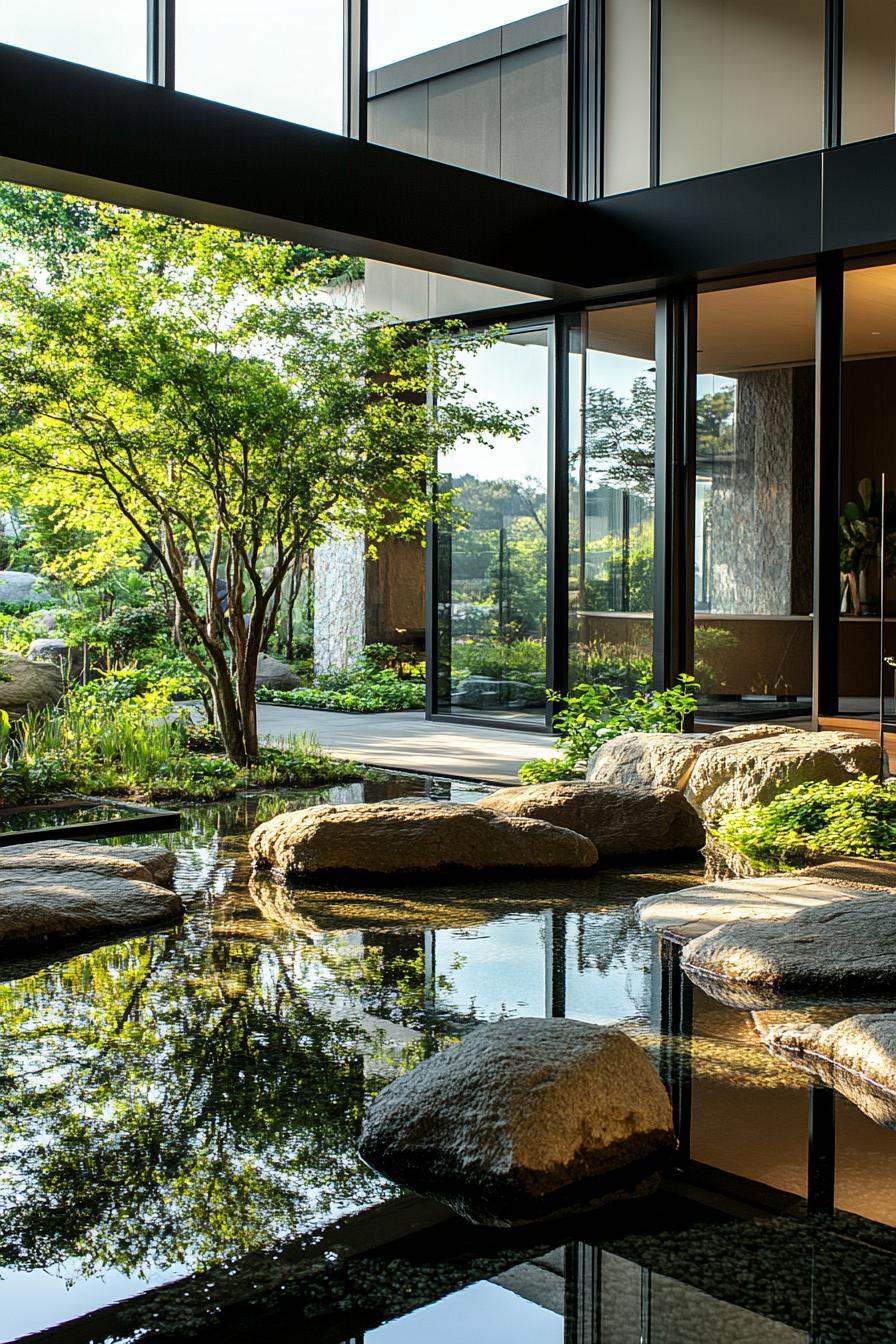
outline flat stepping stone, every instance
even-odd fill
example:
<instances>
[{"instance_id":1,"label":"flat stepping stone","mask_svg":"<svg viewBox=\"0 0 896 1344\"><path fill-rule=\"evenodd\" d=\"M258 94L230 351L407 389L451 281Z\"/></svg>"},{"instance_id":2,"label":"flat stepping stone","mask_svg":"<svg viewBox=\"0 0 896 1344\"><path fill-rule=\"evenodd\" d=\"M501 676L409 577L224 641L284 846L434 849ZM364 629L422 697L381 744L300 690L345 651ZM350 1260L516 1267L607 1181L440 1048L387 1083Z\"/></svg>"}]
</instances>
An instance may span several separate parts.
<instances>
[{"instance_id":1,"label":"flat stepping stone","mask_svg":"<svg viewBox=\"0 0 896 1344\"><path fill-rule=\"evenodd\" d=\"M850 890L844 900L842 890L832 886L826 889L834 899L813 899L789 910L771 902L772 914L741 918L718 926L688 942L681 953L682 966L686 973L768 993L845 994L864 992L892 993L896 988L896 898L890 893Z\"/></svg>"},{"instance_id":2,"label":"flat stepping stone","mask_svg":"<svg viewBox=\"0 0 896 1344\"><path fill-rule=\"evenodd\" d=\"M896 1129L896 1013L864 1013L848 1017L832 1025L806 1020L773 1020L765 1025L761 1035L774 1055L787 1059L822 1083L832 1086L877 1123Z\"/></svg>"},{"instance_id":3,"label":"flat stepping stone","mask_svg":"<svg viewBox=\"0 0 896 1344\"><path fill-rule=\"evenodd\" d=\"M715 882L644 898L635 906L641 923L650 930L677 942L688 942L722 925L744 920L787 920L804 909L854 897L861 894L860 890L801 873L734 879Z\"/></svg>"},{"instance_id":4,"label":"flat stepping stone","mask_svg":"<svg viewBox=\"0 0 896 1344\"><path fill-rule=\"evenodd\" d=\"M287 878L311 878L356 873L370 875L414 875L422 872L451 871L480 874L500 870L591 869L597 862L599 854L591 841L571 830L524 817L506 816L469 804L437 804L415 801L320 806L281 813L256 828L249 840L252 861Z\"/></svg>"},{"instance_id":5,"label":"flat stepping stone","mask_svg":"<svg viewBox=\"0 0 896 1344\"><path fill-rule=\"evenodd\" d=\"M174 884L175 854L162 846L106 845L74 841L69 842L45 841L0 848L0 873L38 868L44 871L71 872L90 872L111 877L131 877L170 888Z\"/></svg>"},{"instance_id":6,"label":"flat stepping stone","mask_svg":"<svg viewBox=\"0 0 896 1344\"><path fill-rule=\"evenodd\" d=\"M570 829L585 836L595 844L602 858L684 850L697 851L705 841L704 825L678 789L665 787L639 788L592 782L554 782L500 790L482 799L476 806L508 815L532 818Z\"/></svg>"},{"instance_id":7,"label":"flat stepping stone","mask_svg":"<svg viewBox=\"0 0 896 1344\"><path fill-rule=\"evenodd\" d=\"M389 1084L369 1106L359 1145L360 1156L383 1175L422 1194L436 1197L470 1220L495 1225L531 1220L614 1195L634 1193L655 1180L657 1168L675 1146L671 1104L657 1072L643 1048L621 1031L568 1019L520 1018L484 1025Z\"/></svg>"},{"instance_id":8,"label":"flat stepping stone","mask_svg":"<svg viewBox=\"0 0 896 1344\"><path fill-rule=\"evenodd\" d=\"M125 931L179 918L184 911L180 897L167 888L135 877L102 875L94 871L66 871L58 868L43 870L36 868L0 871L0 956L13 955L33 946L95 937L99 934Z\"/></svg>"}]
</instances>

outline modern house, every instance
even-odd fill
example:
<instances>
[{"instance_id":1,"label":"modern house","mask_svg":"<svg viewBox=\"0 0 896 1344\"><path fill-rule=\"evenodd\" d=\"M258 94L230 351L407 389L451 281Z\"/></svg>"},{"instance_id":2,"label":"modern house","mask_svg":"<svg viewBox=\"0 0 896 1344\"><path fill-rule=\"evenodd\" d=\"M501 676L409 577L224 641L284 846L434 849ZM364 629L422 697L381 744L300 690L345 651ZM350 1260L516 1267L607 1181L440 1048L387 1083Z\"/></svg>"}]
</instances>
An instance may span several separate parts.
<instances>
[{"instance_id":1,"label":"modern house","mask_svg":"<svg viewBox=\"0 0 896 1344\"><path fill-rule=\"evenodd\" d=\"M647 674L658 687L696 670L706 723L765 717L860 724L877 714L881 628L896 634L895 554L886 548L882 592L877 540L881 473L896 483L892 430L896 413L896 9L880 0L582 0L545 10L527 0L455 5L443 12L390 0L218 7L202 0L89 4L74 30L57 23L52 46L38 25L43 3L0 23L0 175L255 229L367 257L367 304L405 319L454 315L507 328L500 343L476 356L469 378L480 394L528 414L522 440L466 448L441 465L467 516L466 526L432 536L427 554L428 713L546 727L551 713L545 694L591 678L630 687ZM840 515L851 500L861 525L842 546ZM413 602L392 621L414 628Z\"/></svg>"}]
</instances>

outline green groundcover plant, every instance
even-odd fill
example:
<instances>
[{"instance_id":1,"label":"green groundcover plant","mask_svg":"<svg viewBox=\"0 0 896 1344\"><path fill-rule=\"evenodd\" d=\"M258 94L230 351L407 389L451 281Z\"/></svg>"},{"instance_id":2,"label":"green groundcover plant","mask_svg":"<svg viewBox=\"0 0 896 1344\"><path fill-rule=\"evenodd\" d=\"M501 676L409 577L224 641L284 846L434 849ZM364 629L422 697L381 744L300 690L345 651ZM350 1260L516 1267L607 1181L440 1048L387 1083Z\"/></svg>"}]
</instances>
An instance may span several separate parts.
<instances>
[{"instance_id":1,"label":"green groundcover plant","mask_svg":"<svg viewBox=\"0 0 896 1344\"><path fill-rule=\"evenodd\" d=\"M641 679L639 692L628 698L612 686L580 684L567 698L554 691L547 694L551 700L564 706L554 717L554 728L559 738L559 757L547 760L538 759L525 763L520 770L520 780L527 784L580 777L592 752L605 742L626 732L680 732L688 715L696 709L695 693L699 688L694 678L683 673L673 686L663 691L651 691L647 678Z\"/></svg>"},{"instance_id":2,"label":"green groundcover plant","mask_svg":"<svg viewBox=\"0 0 896 1344\"><path fill-rule=\"evenodd\" d=\"M866 776L840 783L818 781L798 786L765 803L727 813L713 831L723 844L746 856L757 869L783 869L804 866L808 860L852 856L896 859L896 781L879 782Z\"/></svg>"},{"instance_id":3,"label":"green groundcover plant","mask_svg":"<svg viewBox=\"0 0 896 1344\"><path fill-rule=\"evenodd\" d=\"M262 746L259 761L250 769L237 767L223 755L223 743L213 729L193 727L185 714L172 707L164 688L116 700L114 693L97 693L92 685L71 691L59 708L33 713L13 724L5 714L0 717L0 807L20 806L68 794L102 795L149 802L171 799L211 801L231 796L243 788L312 787L358 779L362 772L353 763L334 760L309 736L291 736L281 747Z\"/></svg>"},{"instance_id":4,"label":"green groundcover plant","mask_svg":"<svg viewBox=\"0 0 896 1344\"><path fill-rule=\"evenodd\" d=\"M419 661L404 661L395 645L374 644L367 646L352 668L344 671L316 675L311 685L288 691L259 687L257 693L258 701L298 707L352 713L369 713L423 709L425 700L425 690Z\"/></svg>"}]
</instances>

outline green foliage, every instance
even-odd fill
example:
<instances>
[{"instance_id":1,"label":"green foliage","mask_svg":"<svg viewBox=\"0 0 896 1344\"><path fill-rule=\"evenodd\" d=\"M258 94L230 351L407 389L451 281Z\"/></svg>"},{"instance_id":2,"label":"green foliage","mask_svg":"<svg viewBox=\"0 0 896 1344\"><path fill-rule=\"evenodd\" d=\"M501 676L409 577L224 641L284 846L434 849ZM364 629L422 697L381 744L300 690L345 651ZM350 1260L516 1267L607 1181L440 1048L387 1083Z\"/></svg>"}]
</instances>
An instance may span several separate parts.
<instances>
[{"instance_id":1,"label":"green foliage","mask_svg":"<svg viewBox=\"0 0 896 1344\"><path fill-rule=\"evenodd\" d=\"M321 675L316 678L313 686L281 691L260 687L257 692L258 701L307 708L353 713L395 712L422 709L425 701L423 681L403 679L391 668L380 671L355 670L345 673Z\"/></svg>"},{"instance_id":2,"label":"green foliage","mask_svg":"<svg viewBox=\"0 0 896 1344\"><path fill-rule=\"evenodd\" d=\"M499 640L486 638L452 641L452 675L459 679L476 676L517 681L530 684L534 687L544 687L545 671L545 646L543 641L534 639Z\"/></svg>"},{"instance_id":3,"label":"green foliage","mask_svg":"<svg viewBox=\"0 0 896 1344\"><path fill-rule=\"evenodd\" d=\"M776 870L804 866L809 862L849 855L854 856L896 859L896 783L886 780L883 785L869 776L835 784L825 781L803 784L774 798L771 802L729 812L713 830L723 843L746 856L758 869Z\"/></svg>"},{"instance_id":4,"label":"green foliage","mask_svg":"<svg viewBox=\"0 0 896 1344\"><path fill-rule=\"evenodd\" d=\"M229 756L240 766L258 756L254 711L256 659L276 620L284 583L308 552L336 530L364 533L373 544L388 537L419 538L429 518L450 518L452 494L435 492L437 456L458 445L521 437L526 417L476 399L466 380L466 355L499 340L500 331L471 333L459 322L409 328L333 302L321 289L339 271L333 260L309 259L297 269L295 248L269 240L112 207L97 207L98 232L51 275L39 256L0 271L0 494L27 513L44 509L50 528L77 528L85 542L73 537L54 562L80 585L142 553L164 576L175 606L177 641L205 679Z\"/></svg>"},{"instance_id":5,"label":"green foliage","mask_svg":"<svg viewBox=\"0 0 896 1344\"><path fill-rule=\"evenodd\" d=\"M858 575L869 568L880 565L880 551L882 502L879 486L868 477L859 482L857 490L858 499L847 502L839 521L839 552L841 573ZM896 494L892 490L887 492L884 504L886 534L885 573L888 578L896 575L896 538L893 533L896 526Z\"/></svg>"},{"instance_id":6,"label":"green foliage","mask_svg":"<svg viewBox=\"0 0 896 1344\"><path fill-rule=\"evenodd\" d=\"M566 698L554 691L548 693L550 699L565 706L555 715L554 728L559 738L559 760L529 762L520 767L520 778L523 783L544 782L548 779L574 778L580 775L593 751L605 742L626 732L681 732L686 717L695 711L697 683L694 678L682 674L674 686L662 691L651 691L646 680L641 682L641 688L634 696L626 697L613 686L582 683Z\"/></svg>"},{"instance_id":7,"label":"green foliage","mask_svg":"<svg viewBox=\"0 0 896 1344\"><path fill-rule=\"evenodd\" d=\"M304 787L358 778L357 766L332 759L313 738L293 737L282 747L262 747L256 767L242 770L220 754L220 743L212 741L208 751L198 740L184 717L171 710L170 686L159 682L152 690L135 693L126 676L115 674L71 691L59 708L30 714L13 725L0 726L0 807L45 800L63 793L90 793L149 802L175 798L209 801L230 796L242 788L284 786Z\"/></svg>"}]
</instances>

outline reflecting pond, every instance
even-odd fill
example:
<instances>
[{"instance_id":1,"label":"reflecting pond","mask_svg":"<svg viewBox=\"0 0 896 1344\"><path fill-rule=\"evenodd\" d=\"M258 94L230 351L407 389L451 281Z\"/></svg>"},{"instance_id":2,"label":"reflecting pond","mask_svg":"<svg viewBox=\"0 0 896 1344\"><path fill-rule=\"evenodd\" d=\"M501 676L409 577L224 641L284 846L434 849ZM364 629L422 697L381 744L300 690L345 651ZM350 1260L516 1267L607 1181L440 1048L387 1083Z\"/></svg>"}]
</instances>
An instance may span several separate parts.
<instances>
[{"instance_id":1,"label":"reflecting pond","mask_svg":"<svg viewBox=\"0 0 896 1344\"><path fill-rule=\"evenodd\" d=\"M700 880L694 864L603 871L595 875L357 891L291 890L250 871L245 841L254 824L286 806L413 795L467 800L489 791L483 786L385 774L378 780L316 792L258 795L186 811L181 834L171 838L187 914L182 924L32 964L0 966L0 1340L14 1340L134 1296L133 1314L85 1325L76 1339L136 1338L150 1329L191 1330L249 1294L268 1310L297 1272L317 1285L305 1309L322 1338L355 1339L351 1300L368 1339L561 1339L582 1239L505 1243L470 1229L439 1232L445 1214L419 1200L407 1214L399 1191L360 1163L354 1148L365 1104L386 1081L481 1022L506 1016L552 1014L621 1025L650 1049L668 1081L692 1162L797 1198L807 1194L808 1080L764 1051L752 1018L685 987L633 915L637 898ZM896 1225L895 1135L837 1099L837 1204L845 1213ZM599 1314L627 1293L622 1253L594 1249L605 1288ZM364 1278L372 1244L400 1243L405 1235L422 1251L417 1270L406 1269L407 1254L387 1260L388 1303L382 1302L383 1254ZM360 1239L349 1288L333 1268L354 1236ZM630 1339L623 1304L598 1339ZM411 1216L428 1229L424 1236L401 1223Z\"/></svg>"}]
</instances>

